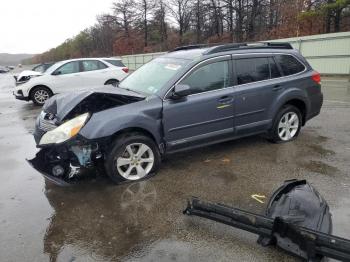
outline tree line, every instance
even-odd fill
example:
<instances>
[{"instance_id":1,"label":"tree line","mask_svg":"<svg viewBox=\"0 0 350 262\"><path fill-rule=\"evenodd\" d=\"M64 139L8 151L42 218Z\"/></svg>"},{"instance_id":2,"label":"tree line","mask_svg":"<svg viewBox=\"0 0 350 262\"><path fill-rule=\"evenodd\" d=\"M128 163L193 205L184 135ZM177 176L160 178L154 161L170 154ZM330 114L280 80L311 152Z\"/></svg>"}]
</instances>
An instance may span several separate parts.
<instances>
[{"instance_id":1,"label":"tree line","mask_svg":"<svg viewBox=\"0 0 350 262\"><path fill-rule=\"evenodd\" d=\"M350 31L350 0L116 0L108 13L98 15L94 26L87 28L71 39L67 39L64 43L32 58L28 63L35 63L60 60L78 57L88 57L111 56L149 52L156 52L169 50L177 46L198 43L218 43L252 41L282 38L334 32Z\"/></svg>"}]
</instances>

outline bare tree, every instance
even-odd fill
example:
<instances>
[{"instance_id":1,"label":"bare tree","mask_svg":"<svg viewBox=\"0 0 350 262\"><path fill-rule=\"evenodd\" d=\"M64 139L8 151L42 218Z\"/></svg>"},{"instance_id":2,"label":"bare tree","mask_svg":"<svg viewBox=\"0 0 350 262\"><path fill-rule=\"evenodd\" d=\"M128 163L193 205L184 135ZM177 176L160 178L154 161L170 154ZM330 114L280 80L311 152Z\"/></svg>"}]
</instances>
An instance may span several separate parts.
<instances>
[{"instance_id":1,"label":"bare tree","mask_svg":"<svg viewBox=\"0 0 350 262\"><path fill-rule=\"evenodd\" d=\"M144 46L147 47L148 45L148 41L149 29L148 25L151 13L156 4L154 0L137 0L136 5L139 12L139 14L138 16L142 22L141 30L143 31L144 37Z\"/></svg>"},{"instance_id":2,"label":"bare tree","mask_svg":"<svg viewBox=\"0 0 350 262\"><path fill-rule=\"evenodd\" d=\"M235 7L234 9L235 0L223 0L223 9L226 10L226 15L224 15L224 20L225 18L228 26L228 31L230 35L230 40L233 41L234 41L234 17Z\"/></svg>"},{"instance_id":3,"label":"bare tree","mask_svg":"<svg viewBox=\"0 0 350 262\"><path fill-rule=\"evenodd\" d=\"M130 27L132 23L134 16L134 10L135 4L134 0L118 0L117 2L113 3L113 8L114 14L116 18L116 22L124 29L125 35L127 37L129 37Z\"/></svg>"},{"instance_id":4,"label":"bare tree","mask_svg":"<svg viewBox=\"0 0 350 262\"><path fill-rule=\"evenodd\" d=\"M180 44L184 43L183 42L183 35L187 30L189 26L191 18L192 12L191 7L190 9L191 4L191 0L168 0L168 7L173 17L176 21L179 27L179 36Z\"/></svg>"},{"instance_id":5,"label":"bare tree","mask_svg":"<svg viewBox=\"0 0 350 262\"><path fill-rule=\"evenodd\" d=\"M159 30L161 44L163 48L167 46L166 45L165 41L167 38L167 24L165 20L166 14L166 6L164 2L164 0L158 0L156 4L154 10L154 21L158 28L158 32Z\"/></svg>"}]
</instances>

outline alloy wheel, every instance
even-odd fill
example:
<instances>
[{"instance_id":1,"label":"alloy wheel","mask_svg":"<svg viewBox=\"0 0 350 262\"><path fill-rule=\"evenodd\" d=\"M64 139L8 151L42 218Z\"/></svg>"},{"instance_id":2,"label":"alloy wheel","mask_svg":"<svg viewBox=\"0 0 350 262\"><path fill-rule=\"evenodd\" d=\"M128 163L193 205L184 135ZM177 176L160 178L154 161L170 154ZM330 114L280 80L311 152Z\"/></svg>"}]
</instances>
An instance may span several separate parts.
<instances>
[{"instance_id":1,"label":"alloy wheel","mask_svg":"<svg viewBox=\"0 0 350 262\"><path fill-rule=\"evenodd\" d=\"M34 95L34 99L35 99L37 103L43 104L50 96L49 92L43 89L38 89L40 90L35 91Z\"/></svg>"},{"instance_id":2,"label":"alloy wheel","mask_svg":"<svg viewBox=\"0 0 350 262\"><path fill-rule=\"evenodd\" d=\"M145 144L141 143L134 143L126 146L124 151L122 155L116 159L115 164L118 171L121 176L128 180L137 180L142 178L149 174L153 167L154 163L154 156L153 152L149 146Z\"/></svg>"},{"instance_id":3,"label":"alloy wheel","mask_svg":"<svg viewBox=\"0 0 350 262\"><path fill-rule=\"evenodd\" d=\"M278 134L281 140L286 141L290 140L291 139L297 134L299 127L300 121L298 115L294 112L287 112L282 116L278 125Z\"/></svg>"}]
</instances>

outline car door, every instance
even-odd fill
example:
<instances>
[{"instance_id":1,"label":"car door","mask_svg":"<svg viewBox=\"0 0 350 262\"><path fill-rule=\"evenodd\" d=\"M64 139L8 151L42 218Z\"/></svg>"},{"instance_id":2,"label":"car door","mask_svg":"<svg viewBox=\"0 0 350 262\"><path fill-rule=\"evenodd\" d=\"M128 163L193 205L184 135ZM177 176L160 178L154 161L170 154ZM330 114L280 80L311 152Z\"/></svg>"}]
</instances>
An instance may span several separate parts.
<instances>
[{"instance_id":1,"label":"car door","mask_svg":"<svg viewBox=\"0 0 350 262\"><path fill-rule=\"evenodd\" d=\"M50 88L52 88L53 92L56 93L68 92L78 90L82 87L83 83L81 78L81 74L80 70L79 61L72 61L66 63L60 67L55 70L52 74L50 82Z\"/></svg>"},{"instance_id":2,"label":"car door","mask_svg":"<svg viewBox=\"0 0 350 262\"><path fill-rule=\"evenodd\" d=\"M108 66L98 60L94 60L90 59L92 60L81 60L81 64L82 72L81 76L84 84L84 88L94 88L103 86L108 79Z\"/></svg>"},{"instance_id":3,"label":"car door","mask_svg":"<svg viewBox=\"0 0 350 262\"><path fill-rule=\"evenodd\" d=\"M200 63L189 71L177 84L188 85L191 90L191 94L181 99L171 99L168 94L163 104L163 117L164 135L167 142L167 150L169 151L187 148L211 142L233 135L233 117L234 113L233 104L234 99L233 95L231 67L232 66L230 56L225 56L213 59L210 59Z\"/></svg>"},{"instance_id":4,"label":"car door","mask_svg":"<svg viewBox=\"0 0 350 262\"><path fill-rule=\"evenodd\" d=\"M233 60L235 80L235 95L236 99L234 104L235 108L235 126L237 135L243 135L251 133L256 133L267 129L273 120L268 118L268 112L274 101L283 88L278 79L281 75L281 74L272 56L268 54L260 54L262 55L234 56Z\"/></svg>"}]
</instances>

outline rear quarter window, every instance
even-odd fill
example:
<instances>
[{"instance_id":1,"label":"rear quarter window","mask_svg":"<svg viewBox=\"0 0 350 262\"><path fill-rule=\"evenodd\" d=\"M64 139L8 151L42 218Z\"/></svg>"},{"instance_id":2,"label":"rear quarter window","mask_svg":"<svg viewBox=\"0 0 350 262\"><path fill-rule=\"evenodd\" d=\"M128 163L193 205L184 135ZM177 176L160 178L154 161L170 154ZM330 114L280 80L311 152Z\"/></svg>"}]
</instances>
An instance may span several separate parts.
<instances>
[{"instance_id":1,"label":"rear quarter window","mask_svg":"<svg viewBox=\"0 0 350 262\"><path fill-rule=\"evenodd\" d=\"M121 60L113 60L107 59L109 60L104 60L107 62L114 65L115 66L121 67L125 67L125 66Z\"/></svg>"},{"instance_id":2,"label":"rear quarter window","mask_svg":"<svg viewBox=\"0 0 350 262\"><path fill-rule=\"evenodd\" d=\"M276 55L275 58L276 61L279 65L282 71L285 76L296 74L305 70L305 66L294 57L290 55Z\"/></svg>"}]
</instances>

